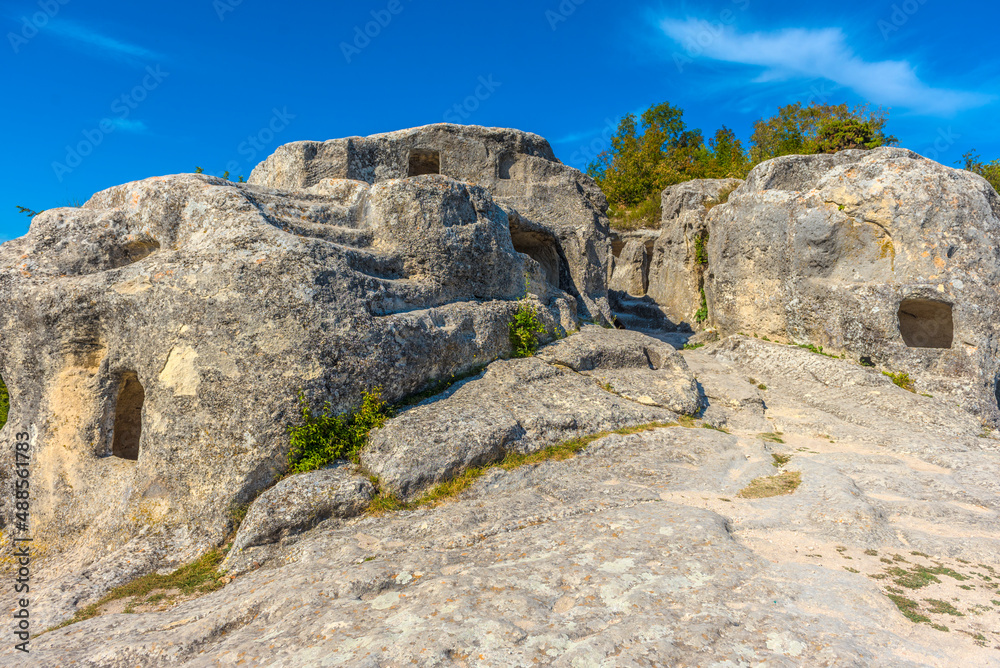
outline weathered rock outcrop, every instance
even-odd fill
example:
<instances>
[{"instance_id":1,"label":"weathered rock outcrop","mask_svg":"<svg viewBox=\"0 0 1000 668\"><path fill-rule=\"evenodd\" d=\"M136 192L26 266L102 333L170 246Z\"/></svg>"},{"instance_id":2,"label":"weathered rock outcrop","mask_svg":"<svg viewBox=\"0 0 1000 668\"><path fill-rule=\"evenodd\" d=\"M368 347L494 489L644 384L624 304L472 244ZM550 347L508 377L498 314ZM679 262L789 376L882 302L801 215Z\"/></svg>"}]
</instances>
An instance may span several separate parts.
<instances>
[{"instance_id":1,"label":"weathered rock outcrop","mask_svg":"<svg viewBox=\"0 0 1000 668\"><path fill-rule=\"evenodd\" d=\"M1000 568L1000 481L1000 442L985 435L978 420L946 401L912 394L892 385L878 371L788 346L737 337L681 356L705 387L714 421L732 432L675 427L597 440L573 460L489 471L452 503L386 515L331 520L276 547L262 567L197 600L137 614L109 614L38 637L30 657L40 665L133 666L137 665L356 666L552 665L885 666L901 667L1000 666L1000 612L995 581ZM802 483L792 494L746 499L739 493L756 478L799 473ZM615 340L613 360L628 359L628 347ZM561 350L558 360L596 360ZM24 665L9 655L0 657L2 665ZM464 438L463 423L454 423L455 440Z\"/></svg>"},{"instance_id":2,"label":"weathered rock outcrop","mask_svg":"<svg viewBox=\"0 0 1000 668\"><path fill-rule=\"evenodd\" d=\"M705 280L696 249L708 240L708 216L724 197L744 183L736 179L708 179L691 181L667 188L662 194L662 225L651 254L648 284L648 293L676 322L684 322L695 328L700 326L695 314L701 307L701 290Z\"/></svg>"},{"instance_id":3,"label":"weathered rock outcrop","mask_svg":"<svg viewBox=\"0 0 1000 668\"><path fill-rule=\"evenodd\" d=\"M677 413L696 414L702 406L697 384L680 355L670 345L635 332L609 330L590 325L576 335L547 347L535 358L496 362L479 378L471 380L436 400L414 407L371 435L371 443L360 455L365 469L378 476L384 489L410 501L431 486L454 477L467 468L495 463L509 453L532 453L560 442L608 430L674 419ZM639 378L654 389L635 400L616 394L616 385L625 386Z\"/></svg>"},{"instance_id":4,"label":"weathered rock outcrop","mask_svg":"<svg viewBox=\"0 0 1000 668\"><path fill-rule=\"evenodd\" d=\"M704 323L696 315L702 307L701 292L705 282L704 267L698 255L698 248L704 249L708 237L707 220L710 210L744 182L737 179L706 179L690 181L667 188L662 194L662 218L660 228L617 232L613 234L613 260L609 286L612 307L620 321L630 327L656 329L701 329Z\"/></svg>"},{"instance_id":5,"label":"weathered rock outcrop","mask_svg":"<svg viewBox=\"0 0 1000 668\"><path fill-rule=\"evenodd\" d=\"M419 174L437 173L484 187L500 205L517 210L510 223L515 248L537 260L557 287L577 297L581 317L605 322L610 318L606 285L610 254L606 198L594 181L577 170L558 162L548 142L538 135L508 129L438 124L398 132L325 141L300 141L281 146L252 172L249 183L286 190L304 189L329 178L351 179L372 184Z\"/></svg>"},{"instance_id":6,"label":"weathered rock outcrop","mask_svg":"<svg viewBox=\"0 0 1000 668\"><path fill-rule=\"evenodd\" d=\"M0 373L12 391L10 421L0 436L5 490L13 474L14 433L31 434L32 531L47 554L74 545L78 567L100 557L103 587L149 569L180 562L221 541L229 531L228 508L267 487L284 468L288 445L286 425L294 421L299 390L317 405L328 399L337 410L358 404L362 391L380 385L390 402L421 389L430 381L463 372L510 353L509 324L530 274L548 331L576 327L575 299L551 285L538 289L545 273L512 245L508 215L483 188L436 174L369 183L325 178L293 192L230 182L201 174L147 179L98 193L80 209L53 209L34 218L28 235L0 246ZM4 493L0 502L2 521L12 518L13 493Z\"/></svg>"},{"instance_id":7,"label":"weathered rock outcrop","mask_svg":"<svg viewBox=\"0 0 1000 668\"><path fill-rule=\"evenodd\" d=\"M834 155L790 156L769 161L754 169L745 184L730 195L728 204L714 208L708 218L709 239L706 290L711 321L723 336L741 332L824 347L828 351L854 359L866 358L882 368L911 375L917 391L945 396L995 423L1000 420L1000 300L1000 198L985 180L969 172L947 168L905 149L885 148L868 151L845 151Z\"/></svg>"}]
</instances>

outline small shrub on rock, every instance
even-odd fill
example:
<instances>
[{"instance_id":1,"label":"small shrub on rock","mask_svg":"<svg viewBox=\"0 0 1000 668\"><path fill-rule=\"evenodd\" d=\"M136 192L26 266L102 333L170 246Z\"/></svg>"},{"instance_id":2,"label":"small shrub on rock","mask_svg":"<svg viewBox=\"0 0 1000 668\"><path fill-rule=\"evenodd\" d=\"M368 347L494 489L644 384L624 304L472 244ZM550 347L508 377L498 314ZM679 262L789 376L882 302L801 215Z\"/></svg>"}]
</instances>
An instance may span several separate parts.
<instances>
[{"instance_id":1,"label":"small shrub on rock","mask_svg":"<svg viewBox=\"0 0 1000 668\"><path fill-rule=\"evenodd\" d=\"M525 301L523 300L510 325L510 340L514 357L522 358L534 355L539 346L538 336L546 331L538 316L537 310Z\"/></svg>"},{"instance_id":2,"label":"small shrub on rock","mask_svg":"<svg viewBox=\"0 0 1000 668\"><path fill-rule=\"evenodd\" d=\"M390 408L382 396L381 387L364 393L361 407L349 413L334 415L328 401L320 414L314 413L302 393L299 397L302 424L289 427L291 446L289 454L289 473L302 473L319 469L327 464L340 459L354 459L367 442L370 431L382 427L391 416Z\"/></svg>"}]
</instances>

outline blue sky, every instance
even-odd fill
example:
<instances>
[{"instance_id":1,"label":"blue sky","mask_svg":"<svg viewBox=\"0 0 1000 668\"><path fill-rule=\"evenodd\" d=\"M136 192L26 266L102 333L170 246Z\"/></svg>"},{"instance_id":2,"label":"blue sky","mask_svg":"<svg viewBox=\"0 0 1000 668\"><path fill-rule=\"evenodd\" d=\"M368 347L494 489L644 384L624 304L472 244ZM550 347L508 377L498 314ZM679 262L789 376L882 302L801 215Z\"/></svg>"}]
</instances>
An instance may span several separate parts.
<instances>
[{"instance_id":1,"label":"blue sky","mask_svg":"<svg viewBox=\"0 0 1000 668\"><path fill-rule=\"evenodd\" d=\"M683 108L689 124L710 134L723 123L748 138L753 121L792 101L871 102L892 108L889 129L906 146L951 166L973 147L985 158L1000 158L1000 63L994 44L1000 9L996 3L956 0L849 0L806 7L798 0L651 1L561 0L490 3L414 0L379 0L345 3L244 0L179 0L169 3L67 0L36 0L0 3L2 72L6 103L1 108L6 158L0 167L0 241L25 234L29 221L14 205L45 209L88 199L95 192L127 181L203 168L207 173L246 175L282 142L369 134L442 121L521 128L547 136L562 161L583 168L604 147L619 117L665 100Z\"/></svg>"}]
</instances>

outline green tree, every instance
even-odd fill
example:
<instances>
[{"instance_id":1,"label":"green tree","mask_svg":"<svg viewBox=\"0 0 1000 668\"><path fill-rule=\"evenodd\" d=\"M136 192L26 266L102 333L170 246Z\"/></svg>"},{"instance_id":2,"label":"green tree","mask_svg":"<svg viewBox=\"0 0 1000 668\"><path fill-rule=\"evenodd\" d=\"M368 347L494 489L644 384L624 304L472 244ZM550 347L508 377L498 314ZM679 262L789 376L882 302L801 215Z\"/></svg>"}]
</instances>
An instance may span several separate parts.
<instances>
[{"instance_id":1,"label":"green tree","mask_svg":"<svg viewBox=\"0 0 1000 668\"><path fill-rule=\"evenodd\" d=\"M1000 160L994 160L990 162L983 162L980 155L976 154L974 149L963 155L962 160L959 164L962 164L965 170L978 174L988 181L994 189L1000 192Z\"/></svg>"},{"instance_id":2,"label":"green tree","mask_svg":"<svg viewBox=\"0 0 1000 668\"><path fill-rule=\"evenodd\" d=\"M780 108L777 116L755 122L751 142L750 155L754 165L775 157L786 155L808 155L820 153L830 153L850 148L870 149L898 143L896 138L885 133L888 112L879 108L871 112L866 104L852 109L846 104L836 105L824 105L813 103L806 107L797 102Z\"/></svg>"}]
</instances>

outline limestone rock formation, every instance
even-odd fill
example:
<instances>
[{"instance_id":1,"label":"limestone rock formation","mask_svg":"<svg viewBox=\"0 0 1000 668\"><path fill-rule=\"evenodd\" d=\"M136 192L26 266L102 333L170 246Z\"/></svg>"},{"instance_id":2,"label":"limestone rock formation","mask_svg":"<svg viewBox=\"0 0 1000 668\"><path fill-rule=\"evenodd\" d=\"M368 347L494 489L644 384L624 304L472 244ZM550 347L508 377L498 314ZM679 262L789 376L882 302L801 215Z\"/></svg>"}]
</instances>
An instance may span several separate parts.
<instances>
[{"instance_id":1,"label":"limestone rock formation","mask_svg":"<svg viewBox=\"0 0 1000 668\"><path fill-rule=\"evenodd\" d=\"M996 424L1000 419L1000 300L1000 197L981 176L937 164L905 149L883 148L870 151L846 150L835 155L789 156L769 161L756 168L742 186L710 214L706 290L711 321L723 336L740 332L824 347L829 352L910 376L918 392L945 396Z\"/></svg>"},{"instance_id":2,"label":"limestone rock formation","mask_svg":"<svg viewBox=\"0 0 1000 668\"><path fill-rule=\"evenodd\" d=\"M34 640L31 658L40 665L132 666L137 665L355 666L580 665L985 666L1000 667L1000 611L995 578L1000 569L1000 483L1000 440L952 402L909 393L889 383L879 371L793 347L737 336L697 351L681 352L691 373L704 383L714 418L732 433L679 426L597 440L574 459L507 470L493 468L452 502L403 512L326 522L276 547L260 568L238 576L222 590L172 607L136 614L108 614L46 634ZM802 483L790 494L764 498L740 495L755 479L797 475ZM465 423L458 421L438 432L465 438ZM22 666L8 653L0 664ZM446 404L456 391L427 405Z\"/></svg>"},{"instance_id":3,"label":"limestone rock formation","mask_svg":"<svg viewBox=\"0 0 1000 668\"><path fill-rule=\"evenodd\" d=\"M509 453L531 453L561 442L604 431L676 418L676 413L695 414L701 409L701 399L694 378L672 346L634 332L622 332L591 326L570 338L549 346L536 358L494 362L480 378L471 379L443 396L410 409L371 435L371 444L360 454L363 466L378 477L384 489L407 501L416 498L431 486L457 476L465 469L495 463ZM607 390L610 376L578 373L602 368L606 374L648 372L647 384L658 387L646 401L632 401ZM610 384L627 383L628 374Z\"/></svg>"},{"instance_id":4,"label":"limestone rock formation","mask_svg":"<svg viewBox=\"0 0 1000 668\"><path fill-rule=\"evenodd\" d=\"M538 261L553 285L577 297L580 317L605 322L610 318L606 285L610 254L606 198L594 181L577 170L557 161L548 142L538 135L508 129L439 124L367 137L354 137L324 141L300 141L281 146L252 172L249 183L284 190L300 190L331 178L356 180L371 184L423 174L441 174L485 188L499 205L517 210L510 223L514 247Z\"/></svg>"},{"instance_id":5,"label":"limestone rock formation","mask_svg":"<svg viewBox=\"0 0 1000 668\"><path fill-rule=\"evenodd\" d=\"M613 236L613 259L609 288L613 310L620 321L629 327L666 330L681 327L688 329L701 329L704 323L696 315L702 307L701 292L705 282L704 266L699 255L708 238L708 217L711 210L744 182L737 179L705 179L690 181L669 187L662 192L662 221L659 228L615 232Z\"/></svg>"},{"instance_id":6,"label":"limestone rock formation","mask_svg":"<svg viewBox=\"0 0 1000 668\"><path fill-rule=\"evenodd\" d=\"M223 540L231 528L227 510L266 489L284 469L288 446L286 426L296 420L296 396L301 390L314 406L328 400L340 411L357 405L363 391L380 385L390 402L424 388L429 381L464 372L510 353L508 328L529 274L542 320L550 333L576 328L576 299L546 282L537 262L517 251L511 241L510 216L483 187L435 174L367 182L326 178L291 191L233 183L203 174L151 178L98 193L79 209L54 209L35 217L28 235L0 246L0 374L11 390L10 421L0 436L4 490L11 484L15 432L32 434L32 527L39 549L51 555L72 547L78 570L96 558L94 587L105 588L152 569L182 562ZM71 603L81 595L54 585L46 591ZM0 498L0 518L12 518L13 493Z\"/></svg>"}]
</instances>

